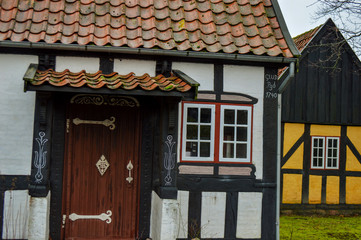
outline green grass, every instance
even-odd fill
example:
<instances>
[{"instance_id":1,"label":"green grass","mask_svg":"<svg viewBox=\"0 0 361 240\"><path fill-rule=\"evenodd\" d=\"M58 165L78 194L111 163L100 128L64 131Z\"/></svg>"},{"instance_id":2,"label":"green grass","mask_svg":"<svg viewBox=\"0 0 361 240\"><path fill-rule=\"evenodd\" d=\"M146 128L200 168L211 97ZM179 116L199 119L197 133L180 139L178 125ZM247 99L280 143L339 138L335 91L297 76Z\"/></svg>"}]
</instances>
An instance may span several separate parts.
<instances>
[{"instance_id":1,"label":"green grass","mask_svg":"<svg viewBox=\"0 0 361 240\"><path fill-rule=\"evenodd\" d=\"M323 240L361 240L361 216L353 216L349 217L339 216L300 216L292 215L290 216L281 216L280 223L280 240Z\"/></svg>"}]
</instances>

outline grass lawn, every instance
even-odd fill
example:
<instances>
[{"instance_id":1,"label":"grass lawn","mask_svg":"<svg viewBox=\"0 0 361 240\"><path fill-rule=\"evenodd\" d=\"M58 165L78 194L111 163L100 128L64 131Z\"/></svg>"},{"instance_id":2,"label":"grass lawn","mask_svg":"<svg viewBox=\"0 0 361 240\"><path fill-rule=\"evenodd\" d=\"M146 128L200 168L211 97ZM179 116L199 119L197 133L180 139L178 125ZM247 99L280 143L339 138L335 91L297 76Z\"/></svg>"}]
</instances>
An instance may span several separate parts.
<instances>
[{"instance_id":1,"label":"grass lawn","mask_svg":"<svg viewBox=\"0 0 361 240\"><path fill-rule=\"evenodd\" d=\"M361 216L353 216L349 217L339 216L299 216L293 215L289 216L283 215L285 216L281 216L280 223L280 240L340 240L361 240Z\"/></svg>"}]
</instances>

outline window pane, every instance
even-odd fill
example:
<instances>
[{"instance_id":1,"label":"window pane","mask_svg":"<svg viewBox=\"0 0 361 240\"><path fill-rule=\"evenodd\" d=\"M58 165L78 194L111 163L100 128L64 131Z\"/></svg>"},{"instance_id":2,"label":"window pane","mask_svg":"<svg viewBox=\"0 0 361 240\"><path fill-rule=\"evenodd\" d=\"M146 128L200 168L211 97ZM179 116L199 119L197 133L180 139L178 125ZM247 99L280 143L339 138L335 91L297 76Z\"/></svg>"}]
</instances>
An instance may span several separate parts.
<instances>
[{"instance_id":1,"label":"window pane","mask_svg":"<svg viewBox=\"0 0 361 240\"><path fill-rule=\"evenodd\" d=\"M322 167L323 166L323 162L322 164L323 160L322 158L318 158L318 165L316 166Z\"/></svg>"},{"instance_id":2,"label":"window pane","mask_svg":"<svg viewBox=\"0 0 361 240\"><path fill-rule=\"evenodd\" d=\"M319 147L323 147L323 139L318 139L318 145Z\"/></svg>"},{"instance_id":3,"label":"window pane","mask_svg":"<svg viewBox=\"0 0 361 240\"><path fill-rule=\"evenodd\" d=\"M337 159L333 159L333 165L331 166L336 167L337 167Z\"/></svg>"},{"instance_id":4,"label":"window pane","mask_svg":"<svg viewBox=\"0 0 361 240\"><path fill-rule=\"evenodd\" d=\"M332 167L332 160L333 159L329 158L327 160L327 167Z\"/></svg>"},{"instance_id":5,"label":"window pane","mask_svg":"<svg viewBox=\"0 0 361 240\"><path fill-rule=\"evenodd\" d=\"M248 118L248 112L245 110L238 110L237 113L237 124L247 124Z\"/></svg>"},{"instance_id":6,"label":"window pane","mask_svg":"<svg viewBox=\"0 0 361 240\"><path fill-rule=\"evenodd\" d=\"M230 141L234 141L234 127L224 127L224 136L223 140Z\"/></svg>"},{"instance_id":7,"label":"window pane","mask_svg":"<svg viewBox=\"0 0 361 240\"><path fill-rule=\"evenodd\" d=\"M317 166L318 161L317 163L317 158L313 158L313 167L317 167L318 165Z\"/></svg>"},{"instance_id":8,"label":"window pane","mask_svg":"<svg viewBox=\"0 0 361 240\"><path fill-rule=\"evenodd\" d=\"M237 127L237 141L247 141L247 128L245 127Z\"/></svg>"},{"instance_id":9,"label":"window pane","mask_svg":"<svg viewBox=\"0 0 361 240\"><path fill-rule=\"evenodd\" d=\"M247 158L247 144L237 144L236 149L236 158Z\"/></svg>"},{"instance_id":10,"label":"window pane","mask_svg":"<svg viewBox=\"0 0 361 240\"><path fill-rule=\"evenodd\" d=\"M198 122L198 108L188 108L187 118L187 122Z\"/></svg>"},{"instance_id":11,"label":"window pane","mask_svg":"<svg viewBox=\"0 0 361 240\"><path fill-rule=\"evenodd\" d=\"M211 138L211 126L200 126L200 139L203 140L210 140Z\"/></svg>"},{"instance_id":12,"label":"window pane","mask_svg":"<svg viewBox=\"0 0 361 240\"><path fill-rule=\"evenodd\" d=\"M200 157L210 157L210 143L206 143L202 142L201 144L200 142Z\"/></svg>"},{"instance_id":13,"label":"window pane","mask_svg":"<svg viewBox=\"0 0 361 240\"><path fill-rule=\"evenodd\" d=\"M198 155L198 143L196 142L186 142L186 156L197 157Z\"/></svg>"},{"instance_id":14,"label":"window pane","mask_svg":"<svg viewBox=\"0 0 361 240\"><path fill-rule=\"evenodd\" d=\"M323 156L323 155L322 152L323 154L323 149L318 149L318 156Z\"/></svg>"},{"instance_id":15,"label":"window pane","mask_svg":"<svg viewBox=\"0 0 361 240\"><path fill-rule=\"evenodd\" d=\"M332 149L328 149L328 157L332 157L332 151L333 153Z\"/></svg>"},{"instance_id":16,"label":"window pane","mask_svg":"<svg viewBox=\"0 0 361 240\"><path fill-rule=\"evenodd\" d=\"M328 139L328 147L332 147L333 145L333 139Z\"/></svg>"},{"instance_id":17,"label":"window pane","mask_svg":"<svg viewBox=\"0 0 361 240\"><path fill-rule=\"evenodd\" d=\"M333 149L333 157L337 157L337 149Z\"/></svg>"},{"instance_id":18,"label":"window pane","mask_svg":"<svg viewBox=\"0 0 361 240\"><path fill-rule=\"evenodd\" d=\"M315 156L316 158L317 154L317 149L314 149L313 152L313 156Z\"/></svg>"},{"instance_id":19,"label":"window pane","mask_svg":"<svg viewBox=\"0 0 361 240\"><path fill-rule=\"evenodd\" d=\"M338 140L336 139L334 139L333 143L333 147L336 148L338 147Z\"/></svg>"},{"instance_id":20,"label":"window pane","mask_svg":"<svg viewBox=\"0 0 361 240\"><path fill-rule=\"evenodd\" d=\"M226 109L225 108L224 115L224 123L227 124L234 124L235 122L235 112L234 110Z\"/></svg>"},{"instance_id":21,"label":"window pane","mask_svg":"<svg viewBox=\"0 0 361 240\"><path fill-rule=\"evenodd\" d=\"M318 139L314 139L313 146L316 147L318 146Z\"/></svg>"},{"instance_id":22,"label":"window pane","mask_svg":"<svg viewBox=\"0 0 361 240\"><path fill-rule=\"evenodd\" d=\"M189 139L198 139L198 126L196 125L187 125L187 133L186 138Z\"/></svg>"},{"instance_id":23,"label":"window pane","mask_svg":"<svg viewBox=\"0 0 361 240\"><path fill-rule=\"evenodd\" d=\"M211 109L208 109L205 108L201 109L201 121L199 122L204 123L211 123Z\"/></svg>"},{"instance_id":24,"label":"window pane","mask_svg":"<svg viewBox=\"0 0 361 240\"><path fill-rule=\"evenodd\" d=\"M223 146L223 158L234 158L234 144L232 143L224 143Z\"/></svg>"}]
</instances>

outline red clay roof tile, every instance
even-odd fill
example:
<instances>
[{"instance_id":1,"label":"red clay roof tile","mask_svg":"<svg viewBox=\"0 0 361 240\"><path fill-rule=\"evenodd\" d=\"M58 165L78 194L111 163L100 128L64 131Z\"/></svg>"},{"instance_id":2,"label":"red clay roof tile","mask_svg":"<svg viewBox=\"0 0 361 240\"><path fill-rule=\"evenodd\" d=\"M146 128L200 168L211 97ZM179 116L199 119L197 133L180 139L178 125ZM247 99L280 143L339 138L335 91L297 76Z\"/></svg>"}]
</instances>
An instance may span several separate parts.
<instances>
[{"instance_id":1,"label":"red clay roof tile","mask_svg":"<svg viewBox=\"0 0 361 240\"><path fill-rule=\"evenodd\" d=\"M100 71L93 73L86 73L84 70L80 72L76 73L66 70L62 72L56 72L50 69L44 71L37 70L33 79L27 80L29 84L36 86L48 84L59 87L65 86L78 87L86 86L95 89L106 87L110 89L120 89L130 90L138 88L148 91L158 89L162 91L172 91L187 92L192 88L186 81L174 75L167 77L160 75L151 78L147 73L141 76L135 76L133 72L126 75L121 75L114 72L110 74L104 74Z\"/></svg>"},{"instance_id":2,"label":"red clay roof tile","mask_svg":"<svg viewBox=\"0 0 361 240\"><path fill-rule=\"evenodd\" d=\"M121 0L20 0L14 1L0 0L0 40L23 41L55 43L59 42L65 44L76 43L82 45L87 44L119 46L169 49L233 53L293 57L280 28L271 0Z\"/></svg>"}]
</instances>

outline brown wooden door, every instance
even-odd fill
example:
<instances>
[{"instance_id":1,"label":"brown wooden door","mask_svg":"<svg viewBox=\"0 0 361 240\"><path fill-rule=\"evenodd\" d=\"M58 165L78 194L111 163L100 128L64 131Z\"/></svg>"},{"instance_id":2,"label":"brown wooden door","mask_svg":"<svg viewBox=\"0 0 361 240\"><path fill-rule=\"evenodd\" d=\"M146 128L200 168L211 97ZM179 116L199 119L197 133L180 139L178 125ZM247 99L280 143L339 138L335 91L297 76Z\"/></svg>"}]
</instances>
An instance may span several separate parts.
<instances>
[{"instance_id":1,"label":"brown wooden door","mask_svg":"<svg viewBox=\"0 0 361 240\"><path fill-rule=\"evenodd\" d=\"M66 149L64 165L63 206L63 220L66 215L62 233L64 239L136 239L138 230L139 175L140 137L140 128L139 109L135 107L118 107L70 104L68 114L66 140ZM109 162L109 167L105 170L105 161ZM96 164L100 164L100 170Z\"/></svg>"}]
</instances>

